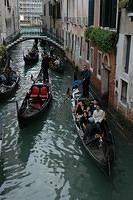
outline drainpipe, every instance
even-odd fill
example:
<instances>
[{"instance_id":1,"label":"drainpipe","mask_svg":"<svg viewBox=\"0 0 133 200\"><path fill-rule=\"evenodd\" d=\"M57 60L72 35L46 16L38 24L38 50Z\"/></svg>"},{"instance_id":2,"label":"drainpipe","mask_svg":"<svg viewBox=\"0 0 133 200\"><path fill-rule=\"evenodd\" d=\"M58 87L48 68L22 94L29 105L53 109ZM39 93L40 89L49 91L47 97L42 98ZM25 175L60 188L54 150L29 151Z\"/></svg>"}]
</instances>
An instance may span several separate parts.
<instances>
[{"instance_id":1,"label":"drainpipe","mask_svg":"<svg viewBox=\"0 0 133 200\"><path fill-rule=\"evenodd\" d=\"M67 23L68 21L68 0L67 1ZM67 24L67 32L68 30L68 22Z\"/></svg>"}]
</instances>

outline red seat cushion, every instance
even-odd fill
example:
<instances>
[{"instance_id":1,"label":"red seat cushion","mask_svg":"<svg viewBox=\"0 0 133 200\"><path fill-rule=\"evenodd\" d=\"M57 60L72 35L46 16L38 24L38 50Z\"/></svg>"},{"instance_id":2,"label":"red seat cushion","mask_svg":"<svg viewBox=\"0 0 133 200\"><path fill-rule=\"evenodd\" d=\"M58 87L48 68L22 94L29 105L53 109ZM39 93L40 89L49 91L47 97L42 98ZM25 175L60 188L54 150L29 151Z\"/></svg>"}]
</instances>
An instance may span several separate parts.
<instances>
[{"instance_id":1,"label":"red seat cushion","mask_svg":"<svg viewBox=\"0 0 133 200\"><path fill-rule=\"evenodd\" d=\"M38 95L42 98L48 98L48 88L45 86L44 86L40 88L40 95Z\"/></svg>"},{"instance_id":2,"label":"red seat cushion","mask_svg":"<svg viewBox=\"0 0 133 200\"><path fill-rule=\"evenodd\" d=\"M31 94L30 97L38 97L39 93L39 88L37 86L33 86L31 90Z\"/></svg>"}]
</instances>

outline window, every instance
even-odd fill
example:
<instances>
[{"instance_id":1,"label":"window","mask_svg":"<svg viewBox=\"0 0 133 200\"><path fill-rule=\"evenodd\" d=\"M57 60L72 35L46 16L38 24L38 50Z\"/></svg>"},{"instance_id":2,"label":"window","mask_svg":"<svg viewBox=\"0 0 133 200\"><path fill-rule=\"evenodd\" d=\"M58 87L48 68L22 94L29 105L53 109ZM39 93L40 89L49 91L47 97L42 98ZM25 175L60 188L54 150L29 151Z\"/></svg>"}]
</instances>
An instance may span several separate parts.
<instances>
[{"instance_id":1,"label":"window","mask_svg":"<svg viewBox=\"0 0 133 200\"><path fill-rule=\"evenodd\" d=\"M68 42L67 40L68 36L66 31L66 47Z\"/></svg>"},{"instance_id":2,"label":"window","mask_svg":"<svg viewBox=\"0 0 133 200\"><path fill-rule=\"evenodd\" d=\"M127 86L128 86L127 82L126 82L122 80L121 84L122 82L121 87L121 101L125 104L127 101Z\"/></svg>"},{"instance_id":3,"label":"window","mask_svg":"<svg viewBox=\"0 0 133 200\"><path fill-rule=\"evenodd\" d=\"M81 36L80 45L80 56L82 56L82 38Z\"/></svg>"},{"instance_id":4,"label":"window","mask_svg":"<svg viewBox=\"0 0 133 200\"><path fill-rule=\"evenodd\" d=\"M98 51L97 62L97 75L100 76L101 76L101 72L102 62L102 53Z\"/></svg>"},{"instance_id":5,"label":"window","mask_svg":"<svg viewBox=\"0 0 133 200\"><path fill-rule=\"evenodd\" d=\"M90 26L94 24L94 0L89 0L89 10L88 14L89 12L88 21L88 25Z\"/></svg>"},{"instance_id":6,"label":"window","mask_svg":"<svg viewBox=\"0 0 133 200\"><path fill-rule=\"evenodd\" d=\"M74 40L74 35L72 33L72 50L73 52Z\"/></svg>"},{"instance_id":7,"label":"window","mask_svg":"<svg viewBox=\"0 0 133 200\"><path fill-rule=\"evenodd\" d=\"M68 34L68 45L70 49L71 43L70 33L70 31Z\"/></svg>"},{"instance_id":8,"label":"window","mask_svg":"<svg viewBox=\"0 0 133 200\"><path fill-rule=\"evenodd\" d=\"M116 28L116 21L117 5L117 0L101 0L100 3L100 26L114 28Z\"/></svg>"},{"instance_id":9,"label":"window","mask_svg":"<svg viewBox=\"0 0 133 200\"><path fill-rule=\"evenodd\" d=\"M75 35L75 51L76 51L77 39L77 35Z\"/></svg>"},{"instance_id":10,"label":"window","mask_svg":"<svg viewBox=\"0 0 133 200\"><path fill-rule=\"evenodd\" d=\"M61 18L61 12L60 3L57 3L57 17L58 19Z\"/></svg>"},{"instance_id":11,"label":"window","mask_svg":"<svg viewBox=\"0 0 133 200\"><path fill-rule=\"evenodd\" d=\"M44 16L46 16L46 5L44 5Z\"/></svg>"},{"instance_id":12,"label":"window","mask_svg":"<svg viewBox=\"0 0 133 200\"><path fill-rule=\"evenodd\" d=\"M52 5L49 1L49 16L52 16Z\"/></svg>"},{"instance_id":13,"label":"window","mask_svg":"<svg viewBox=\"0 0 133 200\"><path fill-rule=\"evenodd\" d=\"M94 50L91 46L90 51L90 68L94 69L93 68L94 56Z\"/></svg>"},{"instance_id":14,"label":"window","mask_svg":"<svg viewBox=\"0 0 133 200\"><path fill-rule=\"evenodd\" d=\"M130 35L126 35L126 41L125 52L126 50L125 55L125 69L124 67L125 73L128 73L129 67L130 51L131 37Z\"/></svg>"},{"instance_id":15,"label":"window","mask_svg":"<svg viewBox=\"0 0 133 200\"><path fill-rule=\"evenodd\" d=\"M90 41L88 41L87 44L87 60L89 60L90 56Z\"/></svg>"}]
</instances>

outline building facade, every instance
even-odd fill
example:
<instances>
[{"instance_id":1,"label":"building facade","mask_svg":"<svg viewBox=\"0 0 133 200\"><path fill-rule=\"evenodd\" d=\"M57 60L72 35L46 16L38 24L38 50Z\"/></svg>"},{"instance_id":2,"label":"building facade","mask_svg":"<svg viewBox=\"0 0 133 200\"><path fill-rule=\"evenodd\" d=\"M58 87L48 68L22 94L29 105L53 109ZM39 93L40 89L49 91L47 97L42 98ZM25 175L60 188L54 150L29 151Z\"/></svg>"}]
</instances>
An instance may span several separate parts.
<instances>
[{"instance_id":1,"label":"building facade","mask_svg":"<svg viewBox=\"0 0 133 200\"><path fill-rule=\"evenodd\" d=\"M106 41L106 36L104 39L103 35L112 35L112 38L115 34L117 39L117 36L118 14L118 4L117 0L89 0L89 7L88 14L89 12L88 23L89 27L91 26L95 32L96 35L98 35L98 38L94 38L95 41L92 40L88 38L88 61L92 75L91 81L92 83L98 91L105 103L110 104L114 106L115 100L114 92L115 88L115 82L116 60L116 46L109 50L105 47L108 45L108 41ZM101 46L98 42L99 39L101 42ZM112 40L112 44L113 46L113 42Z\"/></svg>"},{"instance_id":2,"label":"building facade","mask_svg":"<svg viewBox=\"0 0 133 200\"><path fill-rule=\"evenodd\" d=\"M5 41L7 41L11 39L11 37L13 38L18 33L19 29L19 13L18 0L6 0L4 1L0 1L0 42L3 43Z\"/></svg>"},{"instance_id":3,"label":"building facade","mask_svg":"<svg viewBox=\"0 0 133 200\"><path fill-rule=\"evenodd\" d=\"M72 0L74 1L68 0L62 0L62 18L63 20L62 29L64 37L64 46L66 50L66 53L70 60L74 62L74 64L80 67L87 61L87 45L85 40L84 33L85 29L88 24L88 0Z\"/></svg>"},{"instance_id":4,"label":"building facade","mask_svg":"<svg viewBox=\"0 0 133 200\"><path fill-rule=\"evenodd\" d=\"M20 21L20 25L23 26L28 26L39 25L41 24L42 8L42 0L19 0L19 5Z\"/></svg>"},{"instance_id":5,"label":"building facade","mask_svg":"<svg viewBox=\"0 0 133 200\"><path fill-rule=\"evenodd\" d=\"M133 121L133 72L132 68L133 58L132 56L133 52L133 1L131 0L128 1L128 7L126 3L126 7L129 9L120 9L120 0L74 0L43 0L43 27L49 30L53 33L57 33L58 31L57 37L64 37L64 48L65 48L67 57L76 65L80 68L85 63L90 69L92 74L91 78L91 82L96 89L99 93L105 103L112 106L123 113L127 118ZM85 33L87 29L90 30L91 28L101 42L101 44L98 43L97 39L90 36L86 39ZM109 45L110 45L111 43L111 48L104 48ZM107 34L111 36L109 37L106 38ZM103 40L103 33L105 37ZM109 44L110 40L112 42Z\"/></svg>"},{"instance_id":6,"label":"building facade","mask_svg":"<svg viewBox=\"0 0 133 200\"><path fill-rule=\"evenodd\" d=\"M42 28L45 33L47 32L60 40L62 39L63 41L62 24L62 0L43 0L43 11L42 24Z\"/></svg>"},{"instance_id":7,"label":"building facade","mask_svg":"<svg viewBox=\"0 0 133 200\"><path fill-rule=\"evenodd\" d=\"M133 1L129 0L129 5L127 8L121 9L120 27L119 34L119 38L117 48L116 76L115 94L116 102L116 108L122 112L129 120L133 121L133 67L132 69L133 61Z\"/></svg>"}]
</instances>

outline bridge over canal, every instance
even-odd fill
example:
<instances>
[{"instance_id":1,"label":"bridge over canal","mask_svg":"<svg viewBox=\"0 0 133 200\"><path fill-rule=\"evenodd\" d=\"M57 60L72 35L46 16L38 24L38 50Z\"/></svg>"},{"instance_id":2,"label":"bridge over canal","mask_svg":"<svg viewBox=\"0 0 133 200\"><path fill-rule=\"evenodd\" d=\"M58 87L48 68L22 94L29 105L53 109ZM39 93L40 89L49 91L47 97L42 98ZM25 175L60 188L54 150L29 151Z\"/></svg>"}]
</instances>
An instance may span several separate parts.
<instances>
[{"instance_id":1,"label":"bridge over canal","mask_svg":"<svg viewBox=\"0 0 133 200\"><path fill-rule=\"evenodd\" d=\"M20 33L20 37L7 45L7 49L11 49L10 48L18 43L22 42L26 40L34 39L38 38L36 39L44 40L48 41L53 44L59 48L64 51L64 40L61 38L60 38L55 34L54 33L47 30L46 30L42 32L42 31L41 27L23 27L22 29L21 27Z\"/></svg>"}]
</instances>

